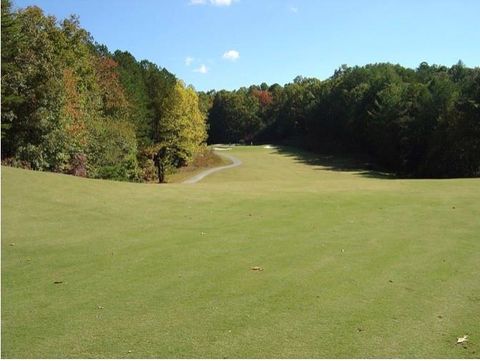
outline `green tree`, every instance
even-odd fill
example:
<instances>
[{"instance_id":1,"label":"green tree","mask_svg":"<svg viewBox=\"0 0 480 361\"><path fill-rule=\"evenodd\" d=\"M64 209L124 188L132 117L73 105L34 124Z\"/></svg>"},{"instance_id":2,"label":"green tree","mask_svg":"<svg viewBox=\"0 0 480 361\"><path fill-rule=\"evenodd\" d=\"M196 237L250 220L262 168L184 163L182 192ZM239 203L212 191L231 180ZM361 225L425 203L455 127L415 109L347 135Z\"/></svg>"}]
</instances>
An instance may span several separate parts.
<instances>
[{"instance_id":1,"label":"green tree","mask_svg":"<svg viewBox=\"0 0 480 361\"><path fill-rule=\"evenodd\" d=\"M152 143L152 131L151 127L153 122L153 110L150 105L151 101L147 89L147 85L144 76L144 71L142 67L130 53L117 50L114 52L113 59L117 62L118 66L116 69L119 75L119 79L125 92L129 105L129 112L131 121L135 125L136 133L139 143L143 147Z\"/></svg>"}]
</instances>

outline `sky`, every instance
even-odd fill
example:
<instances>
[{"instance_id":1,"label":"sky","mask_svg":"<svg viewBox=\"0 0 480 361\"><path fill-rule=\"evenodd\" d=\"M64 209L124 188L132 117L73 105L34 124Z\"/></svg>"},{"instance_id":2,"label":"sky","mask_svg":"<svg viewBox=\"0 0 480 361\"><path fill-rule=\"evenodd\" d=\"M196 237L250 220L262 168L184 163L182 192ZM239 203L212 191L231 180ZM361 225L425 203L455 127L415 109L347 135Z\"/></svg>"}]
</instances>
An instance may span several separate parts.
<instances>
[{"instance_id":1,"label":"sky","mask_svg":"<svg viewBox=\"0 0 480 361\"><path fill-rule=\"evenodd\" d=\"M72 14L79 15L82 27L89 31L96 41L107 46L111 52L117 49L129 51L139 60L147 59L168 70L198 90L223 89L230 90L263 82L284 84L290 82L298 75L327 79L342 63L350 66L381 62L389 62L415 68L423 61L450 66L461 60L469 67L480 66L480 28L479 24L480 0L173 0L13 0L16 7L39 6L48 14L62 19Z\"/></svg>"}]
</instances>

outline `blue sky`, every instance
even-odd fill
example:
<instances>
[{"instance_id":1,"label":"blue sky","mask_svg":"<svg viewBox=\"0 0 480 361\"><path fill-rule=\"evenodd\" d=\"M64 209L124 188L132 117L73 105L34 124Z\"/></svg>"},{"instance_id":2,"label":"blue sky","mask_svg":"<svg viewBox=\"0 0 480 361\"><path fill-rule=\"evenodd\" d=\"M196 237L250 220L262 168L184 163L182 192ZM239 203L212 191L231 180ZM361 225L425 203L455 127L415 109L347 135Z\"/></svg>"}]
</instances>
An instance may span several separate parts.
<instances>
[{"instance_id":1,"label":"blue sky","mask_svg":"<svg viewBox=\"0 0 480 361\"><path fill-rule=\"evenodd\" d=\"M48 13L61 19L71 14L79 15L82 26L90 32L97 42L107 45L110 50L128 50L138 59L147 59L170 71L198 90L219 89L233 89L263 82L285 84L298 75L327 79L340 64L359 65L376 62L390 62L416 68L421 61L451 66L460 59L469 66L480 66L480 28L478 20L480 12L480 0L217 0L13 0L16 6L38 5Z\"/></svg>"}]
</instances>

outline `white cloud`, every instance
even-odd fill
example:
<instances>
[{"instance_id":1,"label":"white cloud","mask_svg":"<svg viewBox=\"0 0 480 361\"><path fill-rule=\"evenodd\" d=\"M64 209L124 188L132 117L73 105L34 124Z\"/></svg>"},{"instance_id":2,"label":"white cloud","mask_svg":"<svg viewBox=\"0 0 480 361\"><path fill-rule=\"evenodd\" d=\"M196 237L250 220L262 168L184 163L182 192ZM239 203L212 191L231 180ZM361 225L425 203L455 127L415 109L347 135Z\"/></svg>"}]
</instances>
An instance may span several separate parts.
<instances>
[{"instance_id":1,"label":"white cloud","mask_svg":"<svg viewBox=\"0 0 480 361\"><path fill-rule=\"evenodd\" d=\"M194 60L194 58L193 57L187 56L185 59L185 64L186 66L190 66Z\"/></svg>"},{"instance_id":2,"label":"white cloud","mask_svg":"<svg viewBox=\"0 0 480 361\"><path fill-rule=\"evenodd\" d=\"M200 74L205 74L207 73L209 69L203 64L201 65L199 65L201 66L193 70L195 72L202 73Z\"/></svg>"},{"instance_id":3,"label":"white cloud","mask_svg":"<svg viewBox=\"0 0 480 361\"><path fill-rule=\"evenodd\" d=\"M233 1L231 0L210 0L210 3L215 6L229 6L231 5Z\"/></svg>"},{"instance_id":4,"label":"white cloud","mask_svg":"<svg viewBox=\"0 0 480 361\"><path fill-rule=\"evenodd\" d=\"M236 0L190 0L189 3L189 5L205 5L208 3L214 6L222 7L223 6L230 6Z\"/></svg>"},{"instance_id":5,"label":"white cloud","mask_svg":"<svg viewBox=\"0 0 480 361\"><path fill-rule=\"evenodd\" d=\"M290 11L294 13L298 13L298 8L296 7L292 7L294 6L290 7Z\"/></svg>"},{"instance_id":6,"label":"white cloud","mask_svg":"<svg viewBox=\"0 0 480 361\"><path fill-rule=\"evenodd\" d=\"M228 50L230 51L225 52L222 57L227 60L234 61L236 61L240 56L239 52L236 50Z\"/></svg>"}]
</instances>

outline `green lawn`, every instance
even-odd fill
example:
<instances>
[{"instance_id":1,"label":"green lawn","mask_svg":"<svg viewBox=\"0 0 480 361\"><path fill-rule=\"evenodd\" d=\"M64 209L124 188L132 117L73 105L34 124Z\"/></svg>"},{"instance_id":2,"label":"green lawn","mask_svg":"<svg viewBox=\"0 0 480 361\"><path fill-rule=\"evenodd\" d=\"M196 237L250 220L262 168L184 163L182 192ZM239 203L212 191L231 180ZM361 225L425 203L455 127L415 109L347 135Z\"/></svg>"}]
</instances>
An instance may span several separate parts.
<instances>
[{"instance_id":1,"label":"green lawn","mask_svg":"<svg viewBox=\"0 0 480 361\"><path fill-rule=\"evenodd\" d=\"M399 180L349 167L345 162L327 158L313 160L306 154L255 147L238 147L230 152L244 162L241 166L213 174L197 184L139 184L94 180L2 167L2 358L130 357L135 358L321 358L325 357L480 358L480 179L424 180ZM470 335L466 345L456 345L456 337ZM251 271L252 266L264 267L264 271Z\"/></svg>"}]
</instances>

